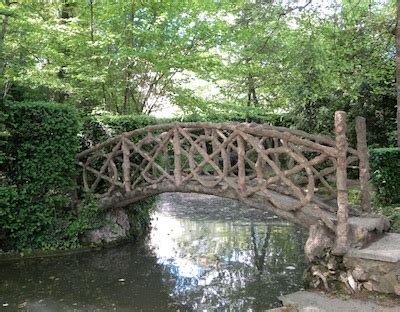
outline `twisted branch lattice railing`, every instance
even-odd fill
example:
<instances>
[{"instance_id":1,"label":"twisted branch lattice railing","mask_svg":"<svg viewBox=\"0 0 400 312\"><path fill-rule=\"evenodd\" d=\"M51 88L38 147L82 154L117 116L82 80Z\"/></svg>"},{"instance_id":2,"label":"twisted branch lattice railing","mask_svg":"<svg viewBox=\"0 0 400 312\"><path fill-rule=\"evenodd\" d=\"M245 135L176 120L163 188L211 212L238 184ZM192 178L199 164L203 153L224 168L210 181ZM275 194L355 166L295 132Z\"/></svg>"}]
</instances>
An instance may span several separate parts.
<instances>
[{"instance_id":1,"label":"twisted branch lattice railing","mask_svg":"<svg viewBox=\"0 0 400 312\"><path fill-rule=\"evenodd\" d=\"M248 202L257 197L262 198L272 206L275 212L293 221L300 216L299 212L307 208L330 228L335 231L336 225L331 213L337 210L336 204L328 204L331 199L338 197L337 186L343 187L343 183L336 183L336 174L338 170L338 159L345 157L345 167L357 166L358 162L365 167L365 150L362 145L359 149L346 148L341 150L338 142L326 137L312 135L302 131L264 125L231 123L214 124L210 123L171 123L173 124L154 125L124 133L78 154L78 162L82 169L83 188L94 193L100 200L111 197L115 194L130 196L130 202L157 193L169 190L187 192L187 191L223 195ZM359 178L365 186L365 173ZM286 194L286 200L276 194ZM365 136L360 134L360 141Z\"/></svg>"}]
</instances>

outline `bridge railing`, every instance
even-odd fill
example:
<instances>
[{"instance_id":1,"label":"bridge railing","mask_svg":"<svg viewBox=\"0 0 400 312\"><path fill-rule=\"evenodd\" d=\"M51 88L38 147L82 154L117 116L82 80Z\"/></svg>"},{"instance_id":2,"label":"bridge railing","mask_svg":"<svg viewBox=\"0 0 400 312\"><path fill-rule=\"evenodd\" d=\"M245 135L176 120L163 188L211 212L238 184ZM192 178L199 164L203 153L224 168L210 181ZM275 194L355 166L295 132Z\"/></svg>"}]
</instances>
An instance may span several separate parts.
<instances>
[{"instance_id":1,"label":"bridge railing","mask_svg":"<svg viewBox=\"0 0 400 312\"><path fill-rule=\"evenodd\" d=\"M93 193L100 199L120 195L136 200L158 192L173 191L206 193L233 198L245 201L251 198L263 198L277 214L293 221L298 220L301 211L306 216L307 211L311 210L330 228L342 238L340 245L346 245L348 224L347 169L358 164L363 206L367 210L369 206L368 189L368 154L366 145L365 120L357 118L357 149L348 147L346 136L346 113L337 111L335 118L336 141L328 137L312 135L302 131L274 126L243 123L175 123L149 126L124 133L95 146L78 154L78 163L82 169L82 181L85 189ZM337 220L332 218L332 212L337 214ZM307 224L307 216L302 219ZM337 206L332 200L337 199Z\"/></svg>"}]
</instances>

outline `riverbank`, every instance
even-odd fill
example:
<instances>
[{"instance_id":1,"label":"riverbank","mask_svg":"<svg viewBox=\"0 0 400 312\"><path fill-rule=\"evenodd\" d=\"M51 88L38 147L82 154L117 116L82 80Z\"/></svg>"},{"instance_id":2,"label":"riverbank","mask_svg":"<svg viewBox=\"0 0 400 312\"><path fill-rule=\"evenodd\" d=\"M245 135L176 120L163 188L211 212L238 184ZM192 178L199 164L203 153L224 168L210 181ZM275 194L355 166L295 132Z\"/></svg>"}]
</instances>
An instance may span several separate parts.
<instances>
[{"instance_id":1,"label":"riverbank","mask_svg":"<svg viewBox=\"0 0 400 312\"><path fill-rule=\"evenodd\" d=\"M139 238L128 238L123 240L113 242L99 246L84 246L73 249L63 250L37 250L31 251L27 253L21 252L12 252L0 253L0 263L18 260L22 260L46 258L64 257L77 255L87 253L100 251L104 249L108 249L117 248L123 246L132 242L136 242Z\"/></svg>"}]
</instances>

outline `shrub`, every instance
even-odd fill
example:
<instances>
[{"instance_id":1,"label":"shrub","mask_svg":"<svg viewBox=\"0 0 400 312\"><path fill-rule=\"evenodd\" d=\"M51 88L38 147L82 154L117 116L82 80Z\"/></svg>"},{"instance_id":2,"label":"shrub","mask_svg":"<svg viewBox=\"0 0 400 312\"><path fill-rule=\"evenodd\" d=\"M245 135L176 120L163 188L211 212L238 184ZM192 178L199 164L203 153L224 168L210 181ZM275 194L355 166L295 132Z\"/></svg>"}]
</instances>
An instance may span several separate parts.
<instances>
[{"instance_id":1,"label":"shrub","mask_svg":"<svg viewBox=\"0 0 400 312\"><path fill-rule=\"evenodd\" d=\"M204 121L211 122L226 122L230 121L237 122L253 122L261 124L265 123L270 124L276 126L283 126L290 127L292 123L291 119L287 115L283 114L279 115L274 113L266 112L260 110L256 110L239 110L231 113L223 112L211 114L197 114L187 115L182 117L178 117L174 120L180 120L188 122Z\"/></svg>"},{"instance_id":2,"label":"shrub","mask_svg":"<svg viewBox=\"0 0 400 312\"><path fill-rule=\"evenodd\" d=\"M245 122L266 123L278 126L291 126L291 120L285 115L280 115L252 110L254 111L240 111L232 113L198 114L187 115L168 119L164 118L157 118L145 115L112 115L108 114L100 115L94 115L86 117L84 121L83 130L81 134L81 151L98 143L102 142L116 135L150 125L173 122L179 121L186 122L215 122L215 123L232 121L237 122Z\"/></svg>"},{"instance_id":3,"label":"shrub","mask_svg":"<svg viewBox=\"0 0 400 312\"><path fill-rule=\"evenodd\" d=\"M84 119L83 126L83 131L81 134L82 141L81 142L81 150L83 150L98 143L102 142L116 135L136 129L144 127L148 125L160 123L160 120L150 116L142 115L102 115L96 116L89 116Z\"/></svg>"},{"instance_id":4,"label":"shrub","mask_svg":"<svg viewBox=\"0 0 400 312\"><path fill-rule=\"evenodd\" d=\"M370 150L370 163L371 167L372 181L376 189L376 198L383 204L389 204L400 203L400 191L399 193L400 185L400 148L379 148Z\"/></svg>"},{"instance_id":5,"label":"shrub","mask_svg":"<svg viewBox=\"0 0 400 312\"><path fill-rule=\"evenodd\" d=\"M65 234L61 231L68 226L67 220L71 212L71 195L76 186L75 182L76 170L75 159L78 148L79 119L77 112L73 107L57 104L42 102L22 102L7 104L8 116L6 122L6 128L9 133L8 153L11 158L11 165L5 173L10 185L3 187L1 191L5 194L6 203L2 204L0 210L0 225L10 239L14 249L50 248L63 243Z\"/></svg>"}]
</instances>

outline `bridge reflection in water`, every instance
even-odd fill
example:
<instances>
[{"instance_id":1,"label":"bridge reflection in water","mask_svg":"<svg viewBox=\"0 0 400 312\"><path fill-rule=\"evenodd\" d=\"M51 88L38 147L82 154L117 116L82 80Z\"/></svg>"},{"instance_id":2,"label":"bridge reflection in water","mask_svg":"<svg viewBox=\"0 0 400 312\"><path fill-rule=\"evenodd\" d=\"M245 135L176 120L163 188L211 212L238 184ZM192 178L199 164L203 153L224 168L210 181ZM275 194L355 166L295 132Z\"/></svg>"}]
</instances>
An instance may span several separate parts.
<instances>
[{"instance_id":1,"label":"bridge reflection in water","mask_svg":"<svg viewBox=\"0 0 400 312\"><path fill-rule=\"evenodd\" d=\"M205 195L167 193L162 195L158 205L152 233L150 239L150 245L154 247L154 251L163 270L173 280L170 280L173 297L180 302L188 303L195 311L205 310L210 311L229 309L236 311L260 310L279 305L278 295L297 290L302 287L302 275L305 268L303 248L307 233L300 228L278 218L272 214L245 206L239 202Z\"/></svg>"}]
</instances>

